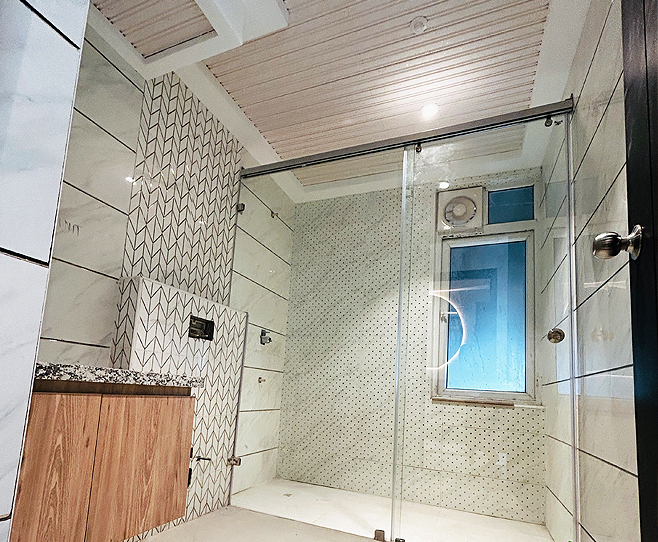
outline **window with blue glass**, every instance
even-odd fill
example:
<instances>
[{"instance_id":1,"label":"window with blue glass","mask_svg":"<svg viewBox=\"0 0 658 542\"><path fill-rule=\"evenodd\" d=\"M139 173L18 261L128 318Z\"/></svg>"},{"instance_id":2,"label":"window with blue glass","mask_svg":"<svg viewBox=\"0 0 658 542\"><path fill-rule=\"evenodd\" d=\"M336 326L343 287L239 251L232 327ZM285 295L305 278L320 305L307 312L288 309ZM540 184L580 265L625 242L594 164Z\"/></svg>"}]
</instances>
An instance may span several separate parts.
<instances>
[{"instance_id":1,"label":"window with blue glass","mask_svg":"<svg viewBox=\"0 0 658 542\"><path fill-rule=\"evenodd\" d=\"M471 240L450 245L447 262L449 266L447 292L444 301L448 301L447 322L447 345L444 386L446 390L462 390L521 393L526 392L527 373L526 338L527 318L526 313L528 272L526 257L529 239L516 237L520 240L495 241L501 237L491 238L478 243Z\"/></svg>"},{"instance_id":2,"label":"window with blue glass","mask_svg":"<svg viewBox=\"0 0 658 542\"><path fill-rule=\"evenodd\" d=\"M488 192L488 224L496 224L514 222L534 219L534 190L533 186L492 191Z\"/></svg>"}]
</instances>

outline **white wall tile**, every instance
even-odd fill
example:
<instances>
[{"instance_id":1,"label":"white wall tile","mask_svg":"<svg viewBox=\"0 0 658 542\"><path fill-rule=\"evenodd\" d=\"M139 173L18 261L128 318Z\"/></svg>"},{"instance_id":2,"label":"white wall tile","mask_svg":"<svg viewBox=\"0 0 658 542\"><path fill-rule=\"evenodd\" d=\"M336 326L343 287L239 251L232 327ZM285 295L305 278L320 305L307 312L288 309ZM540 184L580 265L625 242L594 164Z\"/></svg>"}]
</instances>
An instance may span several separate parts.
<instances>
[{"instance_id":1,"label":"white wall tile","mask_svg":"<svg viewBox=\"0 0 658 542\"><path fill-rule=\"evenodd\" d=\"M138 89L142 89L145 83L144 78L114 49L88 24L85 31L85 41L89 42L95 48L104 56L125 76L133 82Z\"/></svg>"},{"instance_id":2,"label":"white wall tile","mask_svg":"<svg viewBox=\"0 0 658 542\"><path fill-rule=\"evenodd\" d=\"M637 462L635 440L634 385L632 368L619 370L585 377L580 380L581 392L578 398L579 432L579 448L624 469L637 474Z\"/></svg>"},{"instance_id":3,"label":"white wall tile","mask_svg":"<svg viewBox=\"0 0 658 542\"><path fill-rule=\"evenodd\" d=\"M136 149L143 95L142 90L120 72L97 51L87 44L83 49L78 83L75 102L75 107L133 150Z\"/></svg>"},{"instance_id":4,"label":"white wall tile","mask_svg":"<svg viewBox=\"0 0 658 542\"><path fill-rule=\"evenodd\" d=\"M542 397L546 411L546 434L554 437L566 443L571 443L572 439L572 421L571 412L570 381L556 384L550 384L543 387ZM551 460L550 455L547 455L547 461Z\"/></svg>"},{"instance_id":5,"label":"white wall tile","mask_svg":"<svg viewBox=\"0 0 658 542\"><path fill-rule=\"evenodd\" d=\"M86 23L89 4L89 0L29 0L29 4L33 7L50 22L78 46L82 46Z\"/></svg>"},{"instance_id":6,"label":"white wall tile","mask_svg":"<svg viewBox=\"0 0 658 542\"><path fill-rule=\"evenodd\" d=\"M3 113L3 127L0 133L0 190L2 194L2 208L0 212L0 247L47 262L49 260L71 115L72 103L78 69L79 52L18 0L6 0L0 13L0 33L3 37L0 53L0 109Z\"/></svg>"},{"instance_id":7,"label":"white wall tile","mask_svg":"<svg viewBox=\"0 0 658 542\"><path fill-rule=\"evenodd\" d=\"M109 353L110 349L106 347L100 347L77 344L54 340L41 339L39 344L38 361L42 363L75 364L100 367L111 367Z\"/></svg>"},{"instance_id":8,"label":"white wall tile","mask_svg":"<svg viewBox=\"0 0 658 542\"><path fill-rule=\"evenodd\" d=\"M570 542L575 539L574 532L574 522L573 517L556 498L550 491L546 491L546 526L553 540L557 542Z\"/></svg>"},{"instance_id":9,"label":"white wall tile","mask_svg":"<svg viewBox=\"0 0 658 542\"><path fill-rule=\"evenodd\" d=\"M279 409L281 404L281 392L283 376L281 373L256 369L245 367L243 372L242 379L240 402L240 411L250 410Z\"/></svg>"},{"instance_id":10,"label":"white wall tile","mask_svg":"<svg viewBox=\"0 0 658 542\"><path fill-rule=\"evenodd\" d=\"M238 467L234 467L233 471L232 490L233 495L248 488L256 486L275 478L278 452L277 448L261 452L242 457L242 464Z\"/></svg>"},{"instance_id":11,"label":"white wall tile","mask_svg":"<svg viewBox=\"0 0 658 542\"><path fill-rule=\"evenodd\" d=\"M135 152L131 150L79 113L74 111L64 177L67 182L95 197L127 213L129 208L132 183L125 179L134 176L135 160Z\"/></svg>"},{"instance_id":12,"label":"white wall tile","mask_svg":"<svg viewBox=\"0 0 658 542\"><path fill-rule=\"evenodd\" d=\"M626 161L624 107L624 82L620 80L613 95L610 103L580 167L575 176L574 193L576 234L580 233L622 168Z\"/></svg>"},{"instance_id":13,"label":"white wall tile","mask_svg":"<svg viewBox=\"0 0 658 542\"><path fill-rule=\"evenodd\" d=\"M620 470L615 467L581 452L579 455L580 471L581 516L580 521L584 528L598 541L602 540L606 542L639 542L640 538L639 525L639 507L637 477Z\"/></svg>"},{"instance_id":14,"label":"white wall tile","mask_svg":"<svg viewBox=\"0 0 658 542\"><path fill-rule=\"evenodd\" d=\"M96 271L119 278L122 264L128 215L122 213L111 207L64 183L62 190L55 240L53 251L53 257Z\"/></svg>"},{"instance_id":15,"label":"white wall tile","mask_svg":"<svg viewBox=\"0 0 658 542\"><path fill-rule=\"evenodd\" d=\"M260 338L261 328L254 324L250 323L247 330L247 343L245 355L245 365L251 367L269 369L279 371L283 371L284 367L284 360L286 341L286 337L277 333L268 332L268 336L273 340L263 346L260 342Z\"/></svg>"},{"instance_id":16,"label":"white wall tile","mask_svg":"<svg viewBox=\"0 0 658 542\"><path fill-rule=\"evenodd\" d=\"M564 443L553 438L548 437L546 440L546 485L559 500L562 504L572 515L574 509L573 460L573 450L571 446Z\"/></svg>"},{"instance_id":17,"label":"white wall tile","mask_svg":"<svg viewBox=\"0 0 658 542\"><path fill-rule=\"evenodd\" d=\"M585 227L576 242L577 278L576 276L577 302L581 303L629 261L630 257L627 253L623 253L617 257L609 259L598 259L592 253L593 241L598 234L605 232L616 232L624 235L628 234L626 181L625 168L621 173ZM627 319L630 313L624 315Z\"/></svg>"},{"instance_id":18,"label":"white wall tile","mask_svg":"<svg viewBox=\"0 0 658 542\"><path fill-rule=\"evenodd\" d=\"M246 186L250 190L284 221L288 226L292 226L294 218L295 204L286 194L273 179L272 177L268 175L243 180L243 186Z\"/></svg>"},{"instance_id":19,"label":"white wall tile","mask_svg":"<svg viewBox=\"0 0 658 542\"><path fill-rule=\"evenodd\" d=\"M247 277L286 298L289 296L290 286L290 265L238 227L236 235L233 270Z\"/></svg>"},{"instance_id":20,"label":"white wall tile","mask_svg":"<svg viewBox=\"0 0 658 542\"><path fill-rule=\"evenodd\" d=\"M0 450L0 516L8 515L11 511L15 484L21 453L24 427L28 408L32 382L48 274L48 269L19 259L0 254L0 297L2 308L0 312L0 366L2 373L0 380L0 433L2 437L2 446Z\"/></svg>"},{"instance_id":21,"label":"white wall tile","mask_svg":"<svg viewBox=\"0 0 658 542\"><path fill-rule=\"evenodd\" d=\"M61 339L95 345L110 346L114 331L114 323L117 312L118 289L116 280L60 261L52 261L50 277L42 330L42 337Z\"/></svg>"},{"instance_id":22,"label":"white wall tile","mask_svg":"<svg viewBox=\"0 0 658 542\"><path fill-rule=\"evenodd\" d=\"M630 315L630 309L629 270L627 265L613 277L584 303L577 309L578 323L578 330L579 366L576 374L585 374L632 364L632 339Z\"/></svg>"},{"instance_id":23,"label":"white wall tile","mask_svg":"<svg viewBox=\"0 0 658 542\"><path fill-rule=\"evenodd\" d=\"M600 42L590 68L583 88L578 99L573 121L573 163L576 171L581 161L603 114L617 82L622 72L621 25L621 3L617 1L612 4ZM574 89L574 94L578 94L578 89Z\"/></svg>"},{"instance_id":24,"label":"white wall tile","mask_svg":"<svg viewBox=\"0 0 658 542\"><path fill-rule=\"evenodd\" d=\"M271 410L269 411L261 411L241 412L238 419L237 445L235 453L239 456L278 447L278 438L280 418L280 410Z\"/></svg>"},{"instance_id":25,"label":"white wall tile","mask_svg":"<svg viewBox=\"0 0 658 542\"><path fill-rule=\"evenodd\" d=\"M291 263L292 239L292 231L281 220L272 217L270 209L265 205L248 190L240 190L240 202L245 204L245 210L238 215L238 225L248 233L257 239L275 253L286 261Z\"/></svg>"},{"instance_id":26,"label":"white wall tile","mask_svg":"<svg viewBox=\"0 0 658 542\"><path fill-rule=\"evenodd\" d=\"M232 279L230 305L235 308L249 313L249 323L260 326L285 334L287 329L287 319L288 301L280 296L253 282L234 273Z\"/></svg>"}]
</instances>

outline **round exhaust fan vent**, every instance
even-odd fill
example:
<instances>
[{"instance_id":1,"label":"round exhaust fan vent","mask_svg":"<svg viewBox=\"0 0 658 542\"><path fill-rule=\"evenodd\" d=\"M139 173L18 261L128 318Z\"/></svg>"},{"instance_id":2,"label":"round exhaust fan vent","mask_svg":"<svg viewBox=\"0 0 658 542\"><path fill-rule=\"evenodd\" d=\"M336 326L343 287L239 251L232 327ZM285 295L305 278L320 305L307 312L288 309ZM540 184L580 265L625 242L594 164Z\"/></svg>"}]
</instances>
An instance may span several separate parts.
<instances>
[{"instance_id":1,"label":"round exhaust fan vent","mask_svg":"<svg viewBox=\"0 0 658 542\"><path fill-rule=\"evenodd\" d=\"M475 217L477 210L477 206L474 200L466 196L456 196L447 203L444 208L444 219L446 223L451 226L464 226Z\"/></svg>"}]
</instances>

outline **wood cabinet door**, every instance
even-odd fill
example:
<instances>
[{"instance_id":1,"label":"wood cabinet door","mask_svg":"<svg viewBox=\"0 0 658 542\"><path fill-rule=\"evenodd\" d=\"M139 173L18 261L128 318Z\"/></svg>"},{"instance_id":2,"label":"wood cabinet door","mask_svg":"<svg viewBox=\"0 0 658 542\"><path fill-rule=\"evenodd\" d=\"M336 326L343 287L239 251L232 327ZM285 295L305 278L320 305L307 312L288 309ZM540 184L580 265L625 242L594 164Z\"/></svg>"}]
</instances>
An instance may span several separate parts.
<instances>
[{"instance_id":1,"label":"wood cabinet door","mask_svg":"<svg viewBox=\"0 0 658 542\"><path fill-rule=\"evenodd\" d=\"M101 400L101 395L34 393L32 397L12 523L11 542L84 542Z\"/></svg>"},{"instance_id":2,"label":"wood cabinet door","mask_svg":"<svg viewBox=\"0 0 658 542\"><path fill-rule=\"evenodd\" d=\"M184 515L194 412L194 397L113 396L105 395L102 399L96 456L87 526L87 542L119 542Z\"/></svg>"}]
</instances>

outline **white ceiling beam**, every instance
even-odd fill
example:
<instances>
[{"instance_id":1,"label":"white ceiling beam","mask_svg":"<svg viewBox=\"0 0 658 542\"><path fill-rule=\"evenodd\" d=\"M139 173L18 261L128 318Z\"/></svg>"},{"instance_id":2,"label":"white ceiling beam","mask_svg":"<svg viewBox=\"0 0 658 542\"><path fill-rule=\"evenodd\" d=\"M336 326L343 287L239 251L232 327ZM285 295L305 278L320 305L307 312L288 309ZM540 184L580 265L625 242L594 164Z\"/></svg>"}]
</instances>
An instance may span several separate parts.
<instances>
[{"instance_id":1,"label":"white ceiling beam","mask_svg":"<svg viewBox=\"0 0 658 542\"><path fill-rule=\"evenodd\" d=\"M202 61L221 53L238 47L246 41L283 28L288 25L288 12L281 0L195 0L215 30L218 35L210 37L203 36L172 48L145 59L108 19L92 4L90 4L88 24L106 40L136 70L147 80Z\"/></svg>"}]
</instances>

